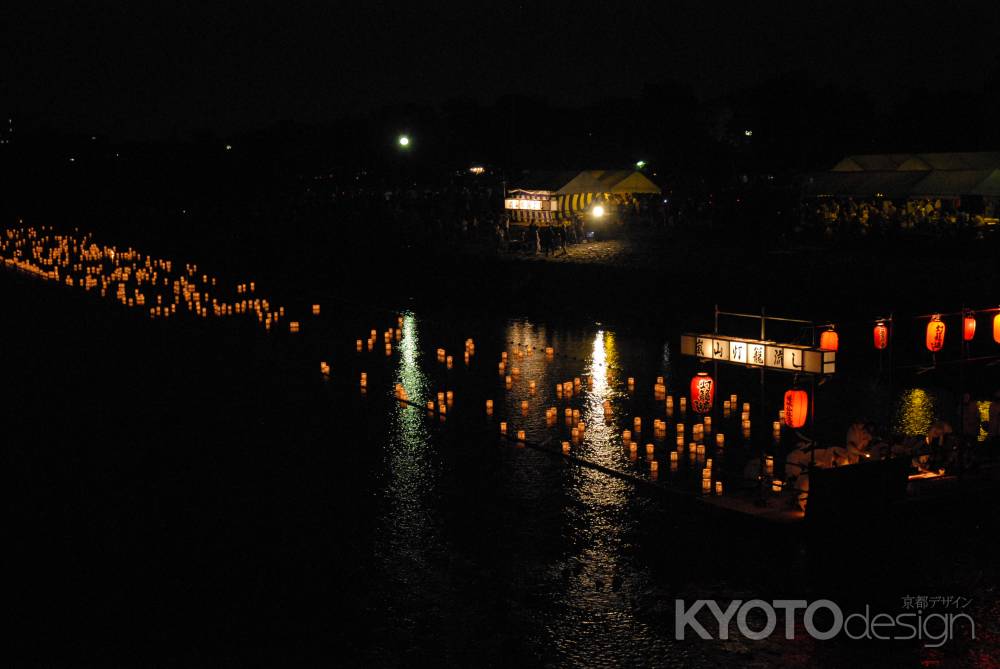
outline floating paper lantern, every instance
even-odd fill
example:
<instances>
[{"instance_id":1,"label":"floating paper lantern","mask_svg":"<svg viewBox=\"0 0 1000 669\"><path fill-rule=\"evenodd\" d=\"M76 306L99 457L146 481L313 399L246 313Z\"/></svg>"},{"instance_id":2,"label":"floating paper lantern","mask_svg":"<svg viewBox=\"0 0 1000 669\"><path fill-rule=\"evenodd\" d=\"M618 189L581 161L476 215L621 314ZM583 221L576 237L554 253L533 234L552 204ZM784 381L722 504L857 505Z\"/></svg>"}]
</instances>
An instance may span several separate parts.
<instances>
[{"instance_id":1,"label":"floating paper lantern","mask_svg":"<svg viewBox=\"0 0 1000 669\"><path fill-rule=\"evenodd\" d=\"M963 340L967 342L973 340L976 329L976 319L972 313L968 313L963 318Z\"/></svg>"},{"instance_id":2,"label":"floating paper lantern","mask_svg":"<svg viewBox=\"0 0 1000 669\"><path fill-rule=\"evenodd\" d=\"M806 391L799 389L792 389L787 391L784 396L784 421L786 425L795 429L801 428L805 425L809 412L809 399Z\"/></svg>"},{"instance_id":3,"label":"floating paper lantern","mask_svg":"<svg viewBox=\"0 0 1000 669\"><path fill-rule=\"evenodd\" d=\"M500 434L505 435L507 434L507 423L503 421L501 421L499 426Z\"/></svg>"},{"instance_id":4,"label":"floating paper lantern","mask_svg":"<svg viewBox=\"0 0 1000 669\"><path fill-rule=\"evenodd\" d=\"M650 463L650 469L652 473L654 473L658 472L658 462L655 460L651 460Z\"/></svg>"},{"instance_id":5,"label":"floating paper lantern","mask_svg":"<svg viewBox=\"0 0 1000 669\"><path fill-rule=\"evenodd\" d=\"M486 405L486 410L488 414L492 414L493 410L493 400L491 399L487 399L485 403Z\"/></svg>"},{"instance_id":6,"label":"floating paper lantern","mask_svg":"<svg viewBox=\"0 0 1000 669\"><path fill-rule=\"evenodd\" d=\"M517 433L517 440L521 442L525 441L526 437L525 430L518 430Z\"/></svg>"},{"instance_id":7,"label":"floating paper lantern","mask_svg":"<svg viewBox=\"0 0 1000 669\"><path fill-rule=\"evenodd\" d=\"M562 441L562 452L565 454L569 454L570 450L570 442L566 441Z\"/></svg>"},{"instance_id":8,"label":"floating paper lantern","mask_svg":"<svg viewBox=\"0 0 1000 669\"><path fill-rule=\"evenodd\" d=\"M320 315L320 312L321 308L319 304L313 304L312 307L312 314L315 315Z\"/></svg>"},{"instance_id":9,"label":"floating paper lantern","mask_svg":"<svg viewBox=\"0 0 1000 669\"><path fill-rule=\"evenodd\" d=\"M826 351L837 351L839 347L839 337L836 331L831 328L821 333L819 349Z\"/></svg>"},{"instance_id":10,"label":"floating paper lantern","mask_svg":"<svg viewBox=\"0 0 1000 669\"><path fill-rule=\"evenodd\" d=\"M774 457L769 455L765 457L765 471L766 475L770 477L773 476L774 464Z\"/></svg>"},{"instance_id":11,"label":"floating paper lantern","mask_svg":"<svg viewBox=\"0 0 1000 669\"><path fill-rule=\"evenodd\" d=\"M940 320L940 316L935 315L928 323L926 331L926 347L932 352L939 352L943 347L946 329L944 322Z\"/></svg>"},{"instance_id":12,"label":"floating paper lantern","mask_svg":"<svg viewBox=\"0 0 1000 669\"><path fill-rule=\"evenodd\" d=\"M781 493L783 486L783 482L775 478L772 482L772 491L775 493Z\"/></svg>"},{"instance_id":13,"label":"floating paper lantern","mask_svg":"<svg viewBox=\"0 0 1000 669\"><path fill-rule=\"evenodd\" d=\"M888 342L888 327L884 322L880 321L873 327L873 337L875 349L880 350L887 348Z\"/></svg>"},{"instance_id":14,"label":"floating paper lantern","mask_svg":"<svg viewBox=\"0 0 1000 669\"><path fill-rule=\"evenodd\" d=\"M725 435L722 433L718 433L716 436L716 444L717 448L724 448L725 442Z\"/></svg>"},{"instance_id":15,"label":"floating paper lantern","mask_svg":"<svg viewBox=\"0 0 1000 669\"><path fill-rule=\"evenodd\" d=\"M292 333L298 333L299 331L299 322L295 321L290 321L289 324L289 331Z\"/></svg>"},{"instance_id":16,"label":"floating paper lantern","mask_svg":"<svg viewBox=\"0 0 1000 669\"><path fill-rule=\"evenodd\" d=\"M719 496L723 495L723 482L721 481L716 481L715 486L715 494Z\"/></svg>"},{"instance_id":17,"label":"floating paper lantern","mask_svg":"<svg viewBox=\"0 0 1000 669\"><path fill-rule=\"evenodd\" d=\"M704 372L700 372L692 379L690 387L691 403L693 410L700 414L705 414L710 412L712 408L714 397L714 382L711 376Z\"/></svg>"},{"instance_id":18,"label":"floating paper lantern","mask_svg":"<svg viewBox=\"0 0 1000 669\"><path fill-rule=\"evenodd\" d=\"M1000 344L1000 312L993 318L993 338L996 343Z\"/></svg>"}]
</instances>

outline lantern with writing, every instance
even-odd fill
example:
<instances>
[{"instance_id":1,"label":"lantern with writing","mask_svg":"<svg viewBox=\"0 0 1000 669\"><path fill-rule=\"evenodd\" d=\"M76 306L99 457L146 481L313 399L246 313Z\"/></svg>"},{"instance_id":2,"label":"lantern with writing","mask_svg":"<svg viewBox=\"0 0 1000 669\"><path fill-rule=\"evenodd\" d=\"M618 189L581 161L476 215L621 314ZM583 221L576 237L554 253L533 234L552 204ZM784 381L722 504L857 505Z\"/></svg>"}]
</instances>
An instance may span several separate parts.
<instances>
[{"instance_id":1,"label":"lantern with writing","mask_svg":"<svg viewBox=\"0 0 1000 669\"><path fill-rule=\"evenodd\" d=\"M970 312L963 317L963 340L968 342L973 340L976 328L976 320L973 314Z\"/></svg>"},{"instance_id":2,"label":"lantern with writing","mask_svg":"<svg viewBox=\"0 0 1000 669\"><path fill-rule=\"evenodd\" d=\"M928 324L926 331L926 347L931 351L935 353L943 349L946 327L943 321L941 321L939 316L935 315Z\"/></svg>"},{"instance_id":3,"label":"lantern with writing","mask_svg":"<svg viewBox=\"0 0 1000 669\"><path fill-rule=\"evenodd\" d=\"M819 349L826 351L837 351L839 347L839 337L836 331L832 328L823 332L820 337L820 342Z\"/></svg>"},{"instance_id":4,"label":"lantern with writing","mask_svg":"<svg viewBox=\"0 0 1000 669\"><path fill-rule=\"evenodd\" d=\"M709 413L712 409L714 397L714 382L711 376L704 372L700 372L692 379L690 387L692 407L696 413L704 414Z\"/></svg>"},{"instance_id":5,"label":"lantern with writing","mask_svg":"<svg viewBox=\"0 0 1000 669\"><path fill-rule=\"evenodd\" d=\"M878 350L883 350L887 348L888 342L888 328L884 322L880 321L875 326L873 330L874 347Z\"/></svg>"},{"instance_id":6,"label":"lantern with writing","mask_svg":"<svg viewBox=\"0 0 1000 669\"><path fill-rule=\"evenodd\" d=\"M808 415L809 407L809 401L807 391L799 389L792 389L787 391L784 396L784 423L790 427L797 429L804 426Z\"/></svg>"},{"instance_id":7,"label":"lantern with writing","mask_svg":"<svg viewBox=\"0 0 1000 669\"><path fill-rule=\"evenodd\" d=\"M993 324L993 338L996 343L1000 344L1000 312L994 317Z\"/></svg>"}]
</instances>

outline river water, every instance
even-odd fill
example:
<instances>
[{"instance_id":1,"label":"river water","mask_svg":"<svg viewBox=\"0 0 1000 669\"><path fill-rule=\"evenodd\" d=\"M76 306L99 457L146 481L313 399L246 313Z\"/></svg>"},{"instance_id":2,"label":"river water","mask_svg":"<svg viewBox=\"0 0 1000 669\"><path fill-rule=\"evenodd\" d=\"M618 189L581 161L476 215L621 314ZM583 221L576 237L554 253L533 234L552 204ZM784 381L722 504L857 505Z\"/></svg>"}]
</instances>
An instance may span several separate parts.
<instances>
[{"instance_id":1,"label":"river water","mask_svg":"<svg viewBox=\"0 0 1000 669\"><path fill-rule=\"evenodd\" d=\"M988 666L1000 646L986 622L977 640L934 651L915 643L822 643L804 639L674 640L674 600L837 596L895 607L904 595L969 595L977 616L996 621L996 574L983 527L954 536L942 525L906 527L884 543L855 545L857 561L817 575L818 548L798 536L706 516L631 483L498 438L500 421L535 442L568 438L563 408L577 408L587 428L572 454L613 469L649 478L644 444L653 443L663 482L697 483L686 466L671 473L663 440L648 437L654 418L694 425L691 413L668 416L652 389L658 375L678 402L699 363L676 354L681 323L671 332L564 316L551 322L499 315L377 310L329 301L316 318L300 308L301 334L217 323L154 322L56 286L4 279L9 314L27 325L8 335L5 359L10 382L21 388L21 415L47 415L47 424L19 424L11 469L21 480L15 502L16 556L32 566L13 596L23 608L24 655L48 658L42 627L70 642L57 661L110 656L124 665L164 656L186 665L257 654L297 665L322 654L344 665L717 666L720 662L754 666ZM871 358L853 363L817 390L817 437L836 445L850 420L864 416L900 434L922 434L933 420L952 417L955 401L947 375L899 373L891 380ZM727 450L750 449L718 407L731 393L750 403L755 437L766 439L789 377L768 377L763 392L755 372L717 368L716 431L727 431ZM620 436L637 415L644 421L637 459L631 457ZM445 422L420 407L448 389L455 393ZM502 350L520 371L508 390L497 368ZM555 385L579 376L583 382L571 399L556 396ZM386 355L381 332L399 326L400 336ZM355 349L374 330L378 335L373 351ZM397 382L417 407L394 401ZM467 338L476 343L468 365L461 355ZM543 415L552 405L560 410L554 426ZM437 359L438 347L454 357L451 367ZM319 361L330 363L329 379L319 373ZM738 486L738 471L731 470L725 483ZM50 307L39 316L38 296Z\"/></svg>"}]
</instances>

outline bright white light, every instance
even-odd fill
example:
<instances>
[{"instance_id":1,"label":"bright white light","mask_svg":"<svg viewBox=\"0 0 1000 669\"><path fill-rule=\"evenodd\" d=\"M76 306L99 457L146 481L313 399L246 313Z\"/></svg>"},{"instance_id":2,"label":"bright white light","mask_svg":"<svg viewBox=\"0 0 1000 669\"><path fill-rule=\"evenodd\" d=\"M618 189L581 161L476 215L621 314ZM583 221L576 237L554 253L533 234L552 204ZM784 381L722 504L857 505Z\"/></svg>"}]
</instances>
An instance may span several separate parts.
<instances>
[{"instance_id":1,"label":"bright white light","mask_svg":"<svg viewBox=\"0 0 1000 669\"><path fill-rule=\"evenodd\" d=\"M405 147L409 145L410 141L409 137L405 135L401 135L398 139L398 141L399 145Z\"/></svg>"},{"instance_id":2,"label":"bright white light","mask_svg":"<svg viewBox=\"0 0 1000 669\"><path fill-rule=\"evenodd\" d=\"M747 137L751 137L753 133L754 132L750 129L746 129L745 131L744 129L744 135Z\"/></svg>"},{"instance_id":3,"label":"bright white light","mask_svg":"<svg viewBox=\"0 0 1000 669\"><path fill-rule=\"evenodd\" d=\"M601 205L596 205L592 211L594 218L602 218L605 213L604 207Z\"/></svg>"},{"instance_id":4,"label":"bright white light","mask_svg":"<svg viewBox=\"0 0 1000 669\"><path fill-rule=\"evenodd\" d=\"M646 165L645 161L641 160L640 160L636 162L636 168L641 169Z\"/></svg>"}]
</instances>

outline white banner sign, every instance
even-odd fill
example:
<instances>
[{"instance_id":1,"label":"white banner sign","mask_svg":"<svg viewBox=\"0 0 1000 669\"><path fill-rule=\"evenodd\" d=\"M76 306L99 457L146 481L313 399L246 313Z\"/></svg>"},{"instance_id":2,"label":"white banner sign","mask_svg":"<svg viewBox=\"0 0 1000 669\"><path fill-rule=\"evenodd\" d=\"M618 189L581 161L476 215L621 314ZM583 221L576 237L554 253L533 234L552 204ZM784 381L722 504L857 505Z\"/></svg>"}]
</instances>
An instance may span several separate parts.
<instances>
[{"instance_id":1,"label":"white banner sign","mask_svg":"<svg viewBox=\"0 0 1000 669\"><path fill-rule=\"evenodd\" d=\"M552 211L556 209L556 202L552 200L546 200L522 198L507 198L505 201L505 208L512 210Z\"/></svg>"},{"instance_id":2,"label":"white banner sign","mask_svg":"<svg viewBox=\"0 0 1000 669\"><path fill-rule=\"evenodd\" d=\"M683 334L681 338L681 353L703 359L790 372L826 375L835 373L836 352L821 350L813 347L715 335Z\"/></svg>"}]
</instances>

